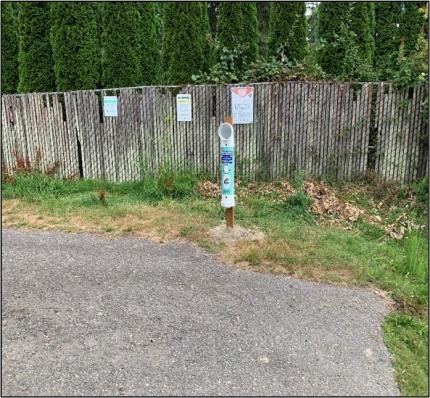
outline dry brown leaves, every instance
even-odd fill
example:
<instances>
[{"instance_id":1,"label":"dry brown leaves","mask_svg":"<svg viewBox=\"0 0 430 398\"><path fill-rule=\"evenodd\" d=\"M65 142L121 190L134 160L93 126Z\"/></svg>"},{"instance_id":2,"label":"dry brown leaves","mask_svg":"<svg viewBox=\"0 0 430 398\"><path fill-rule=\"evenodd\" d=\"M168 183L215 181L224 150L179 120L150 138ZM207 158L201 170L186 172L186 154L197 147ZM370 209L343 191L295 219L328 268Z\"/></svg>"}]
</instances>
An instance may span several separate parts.
<instances>
[{"instance_id":1,"label":"dry brown leaves","mask_svg":"<svg viewBox=\"0 0 430 398\"><path fill-rule=\"evenodd\" d=\"M335 194L335 193L328 188L321 182L315 182L309 181L304 183L304 188L305 192L313 201L311 208L313 213L321 217L326 217L340 221L346 221L349 223L356 221L363 212L364 211L350 204L339 199Z\"/></svg>"},{"instance_id":2,"label":"dry brown leaves","mask_svg":"<svg viewBox=\"0 0 430 398\"><path fill-rule=\"evenodd\" d=\"M218 183L214 183L210 181L201 181L203 182L199 182L197 186L197 190L200 195L205 198L216 198L220 196L220 184Z\"/></svg>"},{"instance_id":3,"label":"dry brown leaves","mask_svg":"<svg viewBox=\"0 0 430 398\"><path fill-rule=\"evenodd\" d=\"M407 217L406 213L402 213L395 221L395 222L390 224L385 227L387 234L394 239L400 240L404 237L405 233L410 232L414 230L419 230L425 228L425 226L416 224Z\"/></svg>"},{"instance_id":4,"label":"dry brown leaves","mask_svg":"<svg viewBox=\"0 0 430 398\"><path fill-rule=\"evenodd\" d=\"M284 200L288 196L294 192L294 190L291 186L288 181L268 183L263 182L261 183L250 183L245 187L240 186L240 181L236 179L235 186L238 196L253 194L251 195L257 194L263 196L271 196L274 194L278 194L280 200ZM197 184L197 190L202 197L207 198L216 198L220 197L220 184L209 181L203 181Z\"/></svg>"},{"instance_id":5,"label":"dry brown leaves","mask_svg":"<svg viewBox=\"0 0 430 398\"><path fill-rule=\"evenodd\" d=\"M304 191L312 200L311 210L315 215L327 220L330 224L342 225L349 229L351 228L353 223L361 216L367 222L381 226L392 239L401 240L406 233L416 229L422 229L424 226L414 224L407 216L406 213L402 213L393 223L387 225L380 215L371 214L339 198L333 190L326 186L323 182L313 181L306 181L304 184ZM289 181L285 180L281 182L270 182L249 183L246 187L240 186L240 182L236 180L236 187L238 196L256 195L265 196L267 200L275 202L282 201L295 192ZM220 194L220 188L219 183L214 183L209 181L205 181L198 184L197 189L201 196L207 198L219 198ZM383 205L383 201L375 204L374 208L380 210Z\"/></svg>"},{"instance_id":6,"label":"dry brown leaves","mask_svg":"<svg viewBox=\"0 0 430 398\"><path fill-rule=\"evenodd\" d=\"M281 201L285 200L287 196L291 195L294 191L289 182L285 180L285 181L274 183L276 182L268 183L250 183L245 189L243 193L246 194L256 194L264 196L271 196L276 193Z\"/></svg>"},{"instance_id":7,"label":"dry brown leaves","mask_svg":"<svg viewBox=\"0 0 430 398\"><path fill-rule=\"evenodd\" d=\"M356 221L363 211L347 202L341 200L328 188L321 182L315 182L309 181L304 183L304 189L306 193L313 201L311 208L312 212L317 215L324 218L328 218L336 222L340 222L345 221L349 223ZM270 197L276 201L283 201L290 195L296 192L288 181L285 180L280 182L273 182L249 183L246 187L240 188L237 186L238 195L258 195ZM219 183L214 183L210 181L203 181L198 184L197 189L201 196L207 198L218 198L220 195L220 190ZM276 199L272 198L277 195Z\"/></svg>"}]
</instances>

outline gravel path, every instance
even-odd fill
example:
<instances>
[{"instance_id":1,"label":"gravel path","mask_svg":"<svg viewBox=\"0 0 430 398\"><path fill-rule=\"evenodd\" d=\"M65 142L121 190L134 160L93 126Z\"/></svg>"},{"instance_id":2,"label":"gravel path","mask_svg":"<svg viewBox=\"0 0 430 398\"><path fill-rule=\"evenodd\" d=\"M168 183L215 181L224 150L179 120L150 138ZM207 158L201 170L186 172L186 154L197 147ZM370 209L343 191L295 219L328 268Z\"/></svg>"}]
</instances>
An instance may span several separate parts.
<instances>
[{"instance_id":1,"label":"gravel path","mask_svg":"<svg viewBox=\"0 0 430 398\"><path fill-rule=\"evenodd\" d=\"M380 323L387 311L381 299L369 290L341 288L241 270L217 262L214 257L191 245L180 243L161 245L133 238L111 240L91 235L3 229L3 377L2 381L3 395L398 395L388 353L381 337Z\"/></svg>"}]
</instances>

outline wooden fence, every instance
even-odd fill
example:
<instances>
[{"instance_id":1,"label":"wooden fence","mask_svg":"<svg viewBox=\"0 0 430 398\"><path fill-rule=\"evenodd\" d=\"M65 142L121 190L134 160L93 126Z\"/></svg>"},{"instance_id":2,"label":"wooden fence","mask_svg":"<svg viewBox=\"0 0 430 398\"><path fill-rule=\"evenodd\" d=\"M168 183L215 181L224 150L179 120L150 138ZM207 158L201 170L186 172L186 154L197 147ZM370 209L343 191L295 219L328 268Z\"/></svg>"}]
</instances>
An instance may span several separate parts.
<instances>
[{"instance_id":1,"label":"wooden fence","mask_svg":"<svg viewBox=\"0 0 430 398\"><path fill-rule=\"evenodd\" d=\"M158 86L58 93L44 93L2 96L2 153L3 165L10 173L25 159L45 172L57 162L57 175L61 177L80 176L85 178L115 181L136 180L142 178L142 164L151 171L156 171L162 164L217 176L219 168L219 141L216 130L226 116L231 114L230 85L197 85L180 87ZM235 125L238 173L252 179L274 179L291 176L295 172L302 170L316 177L327 176L337 179L350 179L370 169L375 171L384 178L404 183L426 175L428 162L427 121L423 115L423 101L427 93L425 85L399 91L386 83L285 82L251 84L254 88L254 123L244 125ZM190 93L192 97L192 122L176 122L176 93ZM104 117L102 106L105 95L118 95L118 117Z\"/></svg>"}]
</instances>

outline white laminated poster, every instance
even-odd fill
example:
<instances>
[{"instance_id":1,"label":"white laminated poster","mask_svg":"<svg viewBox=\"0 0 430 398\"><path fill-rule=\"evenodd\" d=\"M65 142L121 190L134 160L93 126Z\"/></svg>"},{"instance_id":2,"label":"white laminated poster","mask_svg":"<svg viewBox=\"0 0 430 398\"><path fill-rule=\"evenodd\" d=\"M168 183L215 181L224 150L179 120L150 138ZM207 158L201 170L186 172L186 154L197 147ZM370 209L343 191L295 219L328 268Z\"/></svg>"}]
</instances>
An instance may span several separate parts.
<instances>
[{"instance_id":1,"label":"white laminated poster","mask_svg":"<svg viewBox=\"0 0 430 398\"><path fill-rule=\"evenodd\" d=\"M246 124L253 123L253 100L254 88L249 86L245 87L231 87L232 101L232 112L233 124Z\"/></svg>"},{"instance_id":2,"label":"white laminated poster","mask_svg":"<svg viewBox=\"0 0 430 398\"><path fill-rule=\"evenodd\" d=\"M118 100L116 96L106 96L103 98L104 104L104 116L107 117L117 117L118 115Z\"/></svg>"},{"instance_id":3,"label":"white laminated poster","mask_svg":"<svg viewBox=\"0 0 430 398\"><path fill-rule=\"evenodd\" d=\"M177 121L180 122L188 121L192 121L192 113L191 94L177 94Z\"/></svg>"}]
</instances>

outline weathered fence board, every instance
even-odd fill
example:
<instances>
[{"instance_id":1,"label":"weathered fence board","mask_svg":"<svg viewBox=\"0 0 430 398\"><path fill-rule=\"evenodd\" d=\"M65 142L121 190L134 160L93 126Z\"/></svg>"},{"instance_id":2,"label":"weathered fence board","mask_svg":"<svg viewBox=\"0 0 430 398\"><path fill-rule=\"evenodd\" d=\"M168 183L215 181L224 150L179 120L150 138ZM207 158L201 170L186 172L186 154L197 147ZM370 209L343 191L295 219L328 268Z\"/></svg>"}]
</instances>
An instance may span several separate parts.
<instances>
[{"instance_id":1,"label":"weathered fence board","mask_svg":"<svg viewBox=\"0 0 430 398\"><path fill-rule=\"evenodd\" d=\"M217 176L219 171L219 143L217 128L231 112L231 85L207 86L172 86L125 88L119 89L2 96L2 158L4 166L10 173L27 162L45 172L57 164L56 175L66 177L80 175L85 178L115 181L133 181L144 177L144 172L156 172L162 165ZM300 170L317 177L328 176L339 179L350 179L370 169L386 179L406 183L427 174L428 156L427 131L428 121L424 119L422 103L428 91L424 85L398 91L386 83L285 82L251 84L254 88L254 120L252 124L235 125L238 174L249 179L277 179L290 176ZM176 112L176 93L190 93L192 100L192 122L178 122ZM105 117L103 113L103 98L107 95L116 95L118 99L118 117Z\"/></svg>"}]
</instances>

